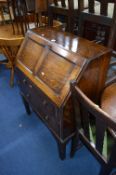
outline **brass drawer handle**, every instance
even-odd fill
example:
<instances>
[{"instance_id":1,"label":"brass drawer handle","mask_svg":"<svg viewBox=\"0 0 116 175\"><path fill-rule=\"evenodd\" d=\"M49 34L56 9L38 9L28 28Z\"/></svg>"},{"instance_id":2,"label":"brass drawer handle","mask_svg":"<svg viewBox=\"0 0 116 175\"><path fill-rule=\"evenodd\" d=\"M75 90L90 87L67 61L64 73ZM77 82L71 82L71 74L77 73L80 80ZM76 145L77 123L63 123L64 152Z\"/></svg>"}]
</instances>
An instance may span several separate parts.
<instances>
[{"instance_id":1,"label":"brass drawer handle","mask_svg":"<svg viewBox=\"0 0 116 175\"><path fill-rule=\"evenodd\" d=\"M33 86L30 84L29 87L31 90Z\"/></svg>"},{"instance_id":2,"label":"brass drawer handle","mask_svg":"<svg viewBox=\"0 0 116 175\"><path fill-rule=\"evenodd\" d=\"M26 97L29 98L30 96L30 94L26 94Z\"/></svg>"},{"instance_id":3,"label":"brass drawer handle","mask_svg":"<svg viewBox=\"0 0 116 175\"><path fill-rule=\"evenodd\" d=\"M45 99L43 102L43 105L46 105L47 103L47 101Z\"/></svg>"},{"instance_id":4,"label":"brass drawer handle","mask_svg":"<svg viewBox=\"0 0 116 175\"><path fill-rule=\"evenodd\" d=\"M26 79L23 79L23 83L26 84L27 80L26 82Z\"/></svg>"},{"instance_id":5,"label":"brass drawer handle","mask_svg":"<svg viewBox=\"0 0 116 175\"><path fill-rule=\"evenodd\" d=\"M49 118L47 114L45 117L46 122L47 121L48 121Z\"/></svg>"}]
</instances>

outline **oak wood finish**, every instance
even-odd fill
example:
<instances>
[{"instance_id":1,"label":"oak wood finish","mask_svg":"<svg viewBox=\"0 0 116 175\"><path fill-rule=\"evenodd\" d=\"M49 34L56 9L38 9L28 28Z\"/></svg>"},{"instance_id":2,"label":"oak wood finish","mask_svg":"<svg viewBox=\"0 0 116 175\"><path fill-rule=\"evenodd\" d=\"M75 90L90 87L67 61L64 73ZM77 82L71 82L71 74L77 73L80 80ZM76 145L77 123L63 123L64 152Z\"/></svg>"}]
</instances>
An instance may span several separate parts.
<instances>
[{"instance_id":1,"label":"oak wood finish","mask_svg":"<svg viewBox=\"0 0 116 175\"><path fill-rule=\"evenodd\" d=\"M58 144L59 151L61 159L65 159L66 144L72 137L75 133L75 129L73 115L73 110L71 96L70 86L70 82L73 78L78 82L81 89L91 97L95 94L94 98L95 102L98 98L105 81L107 69L109 63L111 50L82 38L78 38L78 37L69 33L64 33L59 31L52 28L37 28L32 31L28 31L24 41L18 53L16 66L17 68L17 75L22 96L44 122L51 131L55 138Z\"/></svg>"},{"instance_id":2,"label":"oak wood finish","mask_svg":"<svg viewBox=\"0 0 116 175\"><path fill-rule=\"evenodd\" d=\"M109 175L113 169L114 168L116 168L116 77L115 77L112 83L113 84L108 84L104 89L101 96L101 109L97 104L92 101L77 87L79 85L75 82L72 82L71 86L73 101L75 114L76 132L77 130L75 137L73 138L72 145L71 156L73 156L76 148L77 143L80 139L83 143L91 152L100 162L102 166L101 167L101 171L100 169L99 175ZM107 161L102 153L103 149L103 145L105 134L106 129L108 129L112 130L112 133L115 133L114 136L114 142L111 151L110 156ZM92 118L93 121L93 119L95 120L96 138L96 143L92 144L90 138L90 127L91 123L90 122Z\"/></svg>"}]
</instances>

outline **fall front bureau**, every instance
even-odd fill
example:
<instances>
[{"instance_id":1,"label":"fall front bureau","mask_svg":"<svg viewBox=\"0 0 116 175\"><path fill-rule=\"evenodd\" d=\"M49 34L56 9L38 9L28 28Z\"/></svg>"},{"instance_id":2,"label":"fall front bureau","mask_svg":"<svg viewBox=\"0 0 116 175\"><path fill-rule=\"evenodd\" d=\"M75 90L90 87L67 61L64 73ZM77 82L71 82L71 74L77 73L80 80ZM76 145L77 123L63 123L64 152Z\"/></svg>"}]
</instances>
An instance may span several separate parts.
<instances>
[{"instance_id":1,"label":"fall front bureau","mask_svg":"<svg viewBox=\"0 0 116 175\"><path fill-rule=\"evenodd\" d=\"M50 130L56 140L58 145L60 158L63 159L65 158L66 147L66 143L74 136L75 132L75 126L73 116L73 107L71 97L70 85L70 81L75 80L80 88L91 98L95 101L99 100L99 95L104 84L107 70L110 58L110 54L111 50L104 47L91 42L68 33L63 33L51 28L37 28L32 31L28 31L19 51L17 56L16 67L17 76L22 98L28 114L30 113L30 105L33 110L41 119Z\"/></svg>"}]
</instances>

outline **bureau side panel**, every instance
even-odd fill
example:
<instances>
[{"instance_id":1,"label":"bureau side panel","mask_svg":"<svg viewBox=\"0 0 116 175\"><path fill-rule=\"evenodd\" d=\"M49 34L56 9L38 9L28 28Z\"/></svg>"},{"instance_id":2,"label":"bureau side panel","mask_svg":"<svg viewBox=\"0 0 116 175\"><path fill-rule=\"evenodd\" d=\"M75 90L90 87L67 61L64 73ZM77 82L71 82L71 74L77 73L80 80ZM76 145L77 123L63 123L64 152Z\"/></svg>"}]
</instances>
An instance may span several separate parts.
<instances>
[{"instance_id":1,"label":"bureau side panel","mask_svg":"<svg viewBox=\"0 0 116 175\"><path fill-rule=\"evenodd\" d=\"M100 94L104 87L107 76L108 69L111 56L111 53L109 52L107 53L106 53L99 57L91 61L87 68L83 74L80 79L78 79L77 83L80 88L86 95L94 101L97 102L99 99Z\"/></svg>"}]
</instances>

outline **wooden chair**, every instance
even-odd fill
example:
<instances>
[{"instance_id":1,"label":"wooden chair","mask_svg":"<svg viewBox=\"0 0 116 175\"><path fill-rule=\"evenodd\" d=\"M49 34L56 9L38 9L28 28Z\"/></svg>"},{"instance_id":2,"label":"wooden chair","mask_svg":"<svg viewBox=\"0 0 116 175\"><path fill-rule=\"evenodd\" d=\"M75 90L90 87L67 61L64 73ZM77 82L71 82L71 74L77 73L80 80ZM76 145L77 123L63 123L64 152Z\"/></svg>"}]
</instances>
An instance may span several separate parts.
<instances>
[{"instance_id":1,"label":"wooden chair","mask_svg":"<svg viewBox=\"0 0 116 175\"><path fill-rule=\"evenodd\" d=\"M106 87L104 89L101 96L101 108L96 104L89 99L77 86L75 82L72 82L71 85L72 95L75 114L74 119L75 117L76 130L76 134L72 141L71 157L72 156L73 156L76 149L77 143L78 143L80 139L84 145L85 145L101 164L101 169L99 175L109 175L113 168L116 168L116 77L115 77L111 80L113 81L108 82ZM108 160L105 159L102 153L105 134L106 129L108 129L109 127L112 132L114 137L114 143L112 146L111 152L110 156ZM96 138L96 143L91 143L90 136L90 129L91 121L94 117L95 122Z\"/></svg>"},{"instance_id":2,"label":"wooden chair","mask_svg":"<svg viewBox=\"0 0 116 175\"><path fill-rule=\"evenodd\" d=\"M73 32L75 27L75 19L76 21L80 13L83 9L88 7L88 0L53 0L53 3L50 3L48 8L49 24L50 25L52 25L54 16L56 15L60 15L65 17L66 25L66 30L70 32Z\"/></svg>"},{"instance_id":3,"label":"wooden chair","mask_svg":"<svg viewBox=\"0 0 116 175\"><path fill-rule=\"evenodd\" d=\"M95 5L96 0L88 0L89 2L88 9L85 10L80 13L79 22L79 36L81 36L90 40L94 40L98 42L108 46L114 49L115 51L116 43L116 25L113 26L115 29L114 34L110 36L111 31L110 33L113 24L116 20L116 1L114 0L97 0L99 4L97 5ZM111 44L112 42L113 44L113 45Z\"/></svg>"},{"instance_id":4,"label":"wooden chair","mask_svg":"<svg viewBox=\"0 0 116 175\"><path fill-rule=\"evenodd\" d=\"M4 60L6 61L0 61L0 64L4 64L9 68L11 69L10 84L12 86L13 86L14 78L14 74L15 60L18 50L23 40L23 37L18 37L20 38L10 38L12 39L6 38L0 38L0 49L1 51L5 56L7 60L8 61Z\"/></svg>"}]
</instances>

